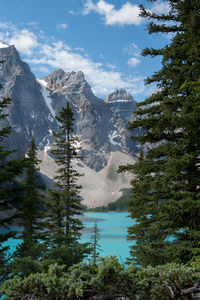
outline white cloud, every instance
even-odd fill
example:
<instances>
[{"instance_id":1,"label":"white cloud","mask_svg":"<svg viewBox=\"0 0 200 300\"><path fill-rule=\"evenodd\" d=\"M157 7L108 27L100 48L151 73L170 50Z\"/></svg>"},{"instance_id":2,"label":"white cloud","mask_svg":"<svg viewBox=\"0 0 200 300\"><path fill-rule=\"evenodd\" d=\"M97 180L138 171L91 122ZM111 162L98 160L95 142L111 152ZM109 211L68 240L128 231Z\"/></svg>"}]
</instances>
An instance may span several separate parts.
<instances>
[{"instance_id":1,"label":"white cloud","mask_svg":"<svg viewBox=\"0 0 200 300\"><path fill-rule=\"evenodd\" d=\"M31 55L33 54L33 50L38 46L38 43L36 35L32 32L28 31L27 29L23 29L18 31L15 29L11 36L7 36L6 38L6 42L7 42L11 45L15 45L19 52L20 52L25 55Z\"/></svg>"},{"instance_id":2,"label":"white cloud","mask_svg":"<svg viewBox=\"0 0 200 300\"><path fill-rule=\"evenodd\" d=\"M140 75L129 75L125 76L122 72L118 71L116 67L107 63L103 64L95 61L82 49L76 48L73 49L67 44L62 41L56 41L55 39L49 38L39 32L36 34L26 29L17 29L14 25L12 30L8 32L7 28L0 33L0 38L9 44L14 44L22 56L23 54L23 59L30 64L32 69L40 71L46 76L45 72L49 73L50 70L54 70L60 68L67 72L70 71L83 71L87 80L91 86L94 93L97 95L102 97L110 93L119 88L124 88L133 95L142 93L144 95L144 89L143 77Z\"/></svg>"},{"instance_id":3,"label":"white cloud","mask_svg":"<svg viewBox=\"0 0 200 300\"><path fill-rule=\"evenodd\" d=\"M108 69L113 69L111 70L117 69L117 66L112 64L106 63L106 65Z\"/></svg>"},{"instance_id":4,"label":"white cloud","mask_svg":"<svg viewBox=\"0 0 200 300\"><path fill-rule=\"evenodd\" d=\"M72 15L75 15L76 13L76 12L72 10L68 10L68 13Z\"/></svg>"},{"instance_id":5,"label":"white cloud","mask_svg":"<svg viewBox=\"0 0 200 300\"><path fill-rule=\"evenodd\" d=\"M36 68L32 68L32 71L38 71L38 70L45 75L51 72L50 69L50 68L44 66L40 66Z\"/></svg>"},{"instance_id":6,"label":"white cloud","mask_svg":"<svg viewBox=\"0 0 200 300\"><path fill-rule=\"evenodd\" d=\"M84 52L84 48L80 47L76 47L75 50L80 52Z\"/></svg>"},{"instance_id":7,"label":"white cloud","mask_svg":"<svg viewBox=\"0 0 200 300\"><path fill-rule=\"evenodd\" d=\"M15 30L16 28L17 27L10 22L0 22L0 27L2 30L6 29L10 30L8 29L12 30Z\"/></svg>"},{"instance_id":8,"label":"white cloud","mask_svg":"<svg viewBox=\"0 0 200 300\"><path fill-rule=\"evenodd\" d=\"M138 46L133 42L129 45L124 47L123 51L121 52L126 53L131 57L128 59L127 64L133 67L137 66L141 61L140 59L141 57L140 52L141 54L141 52Z\"/></svg>"},{"instance_id":9,"label":"white cloud","mask_svg":"<svg viewBox=\"0 0 200 300\"><path fill-rule=\"evenodd\" d=\"M140 62L140 59L136 58L137 57L133 57L129 59L127 63L129 63L127 64L133 67L137 66Z\"/></svg>"},{"instance_id":10,"label":"white cloud","mask_svg":"<svg viewBox=\"0 0 200 300\"><path fill-rule=\"evenodd\" d=\"M170 10L169 2L167 0L166 2L160 1L156 1L158 2L154 3L151 9L152 12L159 14L165 14L169 12Z\"/></svg>"},{"instance_id":11,"label":"white cloud","mask_svg":"<svg viewBox=\"0 0 200 300\"><path fill-rule=\"evenodd\" d=\"M132 43L129 45L124 47L123 52L126 53L131 56L140 56L141 51L137 45L133 42L134 43Z\"/></svg>"},{"instance_id":12,"label":"white cloud","mask_svg":"<svg viewBox=\"0 0 200 300\"><path fill-rule=\"evenodd\" d=\"M31 21L33 22L28 22L26 25L35 29L38 29L39 23L38 21Z\"/></svg>"},{"instance_id":13,"label":"white cloud","mask_svg":"<svg viewBox=\"0 0 200 300\"><path fill-rule=\"evenodd\" d=\"M101 15L106 25L110 25L112 26L116 25L120 26L127 25L140 25L142 21L142 17L139 17L140 9L137 5L131 4L130 2L126 2L119 10L115 9L114 5L110 4L103 0L99 0L96 4L91 0L87 0L85 4L84 3L83 15L87 15L91 12L93 11Z\"/></svg>"},{"instance_id":14,"label":"white cloud","mask_svg":"<svg viewBox=\"0 0 200 300\"><path fill-rule=\"evenodd\" d=\"M115 71L109 68L108 69L101 63L95 62L90 58L83 55L75 52L62 42L58 42L57 44L42 44L39 49L37 57L27 59L28 62L36 66L41 67L41 65L55 69L60 68L67 72L72 70L77 71L81 70L85 73L86 78L92 87L94 93L100 96L106 95L116 89L120 87L126 88L126 89L133 94L141 93L144 89L143 79L141 76L133 77L135 76L124 77L122 73L118 71Z\"/></svg>"},{"instance_id":15,"label":"white cloud","mask_svg":"<svg viewBox=\"0 0 200 300\"><path fill-rule=\"evenodd\" d=\"M67 29L68 25L64 23L60 24L59 23L56 27L58 30L63 29Z\"/></svg>"}]
</instances>

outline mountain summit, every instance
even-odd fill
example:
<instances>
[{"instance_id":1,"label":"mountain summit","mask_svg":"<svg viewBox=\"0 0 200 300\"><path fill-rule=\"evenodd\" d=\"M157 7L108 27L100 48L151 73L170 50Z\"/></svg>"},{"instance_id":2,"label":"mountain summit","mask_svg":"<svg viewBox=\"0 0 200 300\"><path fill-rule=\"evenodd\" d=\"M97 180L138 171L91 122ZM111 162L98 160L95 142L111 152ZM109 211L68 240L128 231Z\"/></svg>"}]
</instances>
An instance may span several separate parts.
<instances>
[{"instance_id":1,"label":"mountain summit","mask_svg":"<svg viewBox=\"0 0 200 300\"><path fill-rule=\"evenodd\" d=\"M82 182L85 204L91 207L101 205L115 200L120 195L119 191L121 187L128 186L129 181L123 178L119 179L114 175L117 169L119 164L125 164L133 160L130 155L136 155L140 150L140 146L132 141L131 134L128 129L129 123L133 118L136 107L136 103L131 95L127 93L125 89L119 89L108 96L104 100L100 99L94 95L90 86L86 80L83 72L66 72L60 69L55 71L41 79L37 80L27 64L21 60L18 52L14 46L10 46L0 42L0 60L6 61L0 67L0 81L4 88L0 92L0 97L12 97L12 102L6 110L8 117L7 121L13 128L12 134L7 141L7 145L11 148L17 148L19 152L16 152L17 157L24 157L27 151L30 139L34 136L36 144L39 150L39 154L43 161L41 168L41 172L52 179L55 173L55 167L49 152L53 140L52 131L56 131L58 125L55 116L57 115L68 100L75 116L75 133L79 140L79 145L82 149L79 154L83 157L83 163L76 168L81 168L82 172L86 174Z\"/></svg>"},{"instance_id":2,"label":"mountain summit","mask_svg":"<svg viewBox=\"0 0 200 300\"><path fill-rule=\"evenodd\" d=\"M105 102L109 103L120 102L132 102L136 103L135 102L132 96L128 93L127 92L125 89L121 88L122 89L119 89L115 91L109 95L105 98Z\"/></svg>"}]
</instances>

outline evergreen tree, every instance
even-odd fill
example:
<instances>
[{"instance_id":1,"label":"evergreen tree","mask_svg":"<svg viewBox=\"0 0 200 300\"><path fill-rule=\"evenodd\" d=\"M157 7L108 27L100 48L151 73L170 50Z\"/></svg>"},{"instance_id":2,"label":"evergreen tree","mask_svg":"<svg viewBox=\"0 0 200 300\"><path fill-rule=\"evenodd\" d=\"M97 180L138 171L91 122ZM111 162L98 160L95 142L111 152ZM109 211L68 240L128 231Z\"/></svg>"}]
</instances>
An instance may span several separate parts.
<instances>
[{"instance_id":1,"label":"evergreen tree","mask_svg":"<svg viewBox=\"0 0 200 300\"><path fill-rule=\"evenodd\" d=\"M170 10L168 14L158 15L142 7L142 16L155 21L148 25L149 33L174 33L170 44L161 49L145 49L142 55L162 56L162 69L146 80L147 84L157 82L158 91L142 102L138 104L138 109L136 113L136 120L132 122L131 129L142 128L145 132L137 140L144 144L148 143L150 147L145 156L140 158L131 170L136 176L132 182L134 199L130 201L129 208L132 217L137 223L129 228L128 239L137 239L136 243L132 248L132 256L140 264L145 266L149 264L155 265L173 261L186 263L191 259L195 249L199 247L200 225L199 221L200 217L200 125L200 96L199 89L200 67L199 55L200 15L200 2L195 0L169 0Z\"/></svg>"},{"instance_id":2,"label":"evergreen tree","mask_svg":"<svg viewBox=\"0 0 200 300\"><path fill-rule=\"evenodd\" d=\"M7 124L6 119L7 114L4 113L4 109L10 104L11 100L10 98L3 98L0 102L0 283L8 276L9 272L9 262L11 257L8 253L10 248L4 244L10 237L15 237L16 234L17 233L10 229L16 217L15 210L15 204L17 203L19 195L19 187L16 182L16 177L22 173L23 169L24 161L22 160L9 160L9 155L15 151L5 149L4 142L11 132L11 127L5 125ZM0 84L0 90L2 87Z\"/></svg>"},{"instance_id":3,"label":"evergreen tree","mask_svg":"<svg viewBox=\"0 0 200 300\"><path fill-rule=\"evenodd\" d=\"M47 258L59 263L63 263L68 266L81 260L88 251L86 248L86 243L81 245L78 241L80 238L83 226L81 220L77 217L83 213L83 207L81 203L81 197L79 193L81 186L77 183L78 178L83 175L78 173L74 166L74 159L79 159L76 143L76 139L73 134L74 131L73 126L74 119L73 114L68 102L66 108L63 107L58 118L57 119L60 125L59 127L59 131L53 133L56 139L53 147L51 151L55 158L55 160L58 166L57 175L56 177L55 175L56 189L49 192L51 197L47 204L48 211L46 225L47 223L47 231L48 235L47 240L47 244L49 248L49 253L47 254Z\"/></svg>"},{"instance_id":4,"label":"evergreen tree","mask_svg":"<svg viewBox=\"0 0 200 300\"><path fill-rule=\"evenodd\" d=\"M91 260L93 264L93 266L96 266L98 261L100 246L98 242L99 242L100 238L100 236L98 226L96 221L95 221L93 229L93 233L91 237L91 245L92 247Z\"/></svg>"},{"instance_id":5,"label":"evergreen tree","mask_svg":"<svg viewBox=\"0 0 200 300\"><path fill-rule=\"evenodd\" d=\"M29 147L27 154L26 171L24 182L24 190L22 200L18 209L18 223L22 230L18 235L18 238L22 239L22 242L17 248L15 255L17 258L13 264L13 268L22 273L21 269L26 259L26 263L30 262L30 266L33 262L34 266L36 265L34 261L41 257L41 252L43 248L43 243L41 243L44 238L44 220L43 222L44 214L44 196L41 192L44 190L44 186L40 184L37 172L39 169L38 165L42 162L37 158L37 150L34 139L33 137L30 142ZM29 265L29 270L27 270L30 274L31 268Z\"/></svg>"},{"instance_id":6,"label":"evergreen tree","mask_svg":"<svg viewBox=\"0 0 200 300\"><path fill-rule=\"evenodd\" d=\"M60 191L56 190L49 190L49 198L46 202L47 213L46 214L46 226L48 233L47 244L50 249L55 248L60 248L65 241L65 233L64 235L65 230L65 226L64 222L65 216L65 209L64 202L61 195Z\"/></svg>"}]
</instances>

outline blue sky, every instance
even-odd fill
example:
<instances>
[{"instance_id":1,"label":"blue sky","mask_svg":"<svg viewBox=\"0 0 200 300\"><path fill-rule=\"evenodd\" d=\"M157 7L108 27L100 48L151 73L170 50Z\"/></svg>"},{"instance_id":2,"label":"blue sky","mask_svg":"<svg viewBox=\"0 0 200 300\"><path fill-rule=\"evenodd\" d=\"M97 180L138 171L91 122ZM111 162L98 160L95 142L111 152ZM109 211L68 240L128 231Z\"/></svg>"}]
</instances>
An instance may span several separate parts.
<instances>
[{"instance_id":1,"label":"blue sky","mask_svg":"<svg viewBox=\"0 0 200 300\"><path fill-rule=\"evenodd\" d=\"M94 93L98 96L102 98L118 88L124 88L132 94L136 101L144 100L147 96L153 92L156 86L144 86L143 79L162 67L160 58L153 59L141 57L140 52L146 47L153 47L158 48L163 46L170 42L170 37L162 35L149 35L146 29L147 21L138 16L140 3L144 4L145 7L160 14L166 12L168 9L167 1L160 0L152 3L143 0L139 1L109 0L8 0L0 0L0 7L1 14L0 23L0 39L10 44L14 44L20 53L21 58L29 64L33 73L39 78L43 77L52 71L61 68L66 71L83 71L87 80L91 86Z\"/></svg>"}]
</instances>

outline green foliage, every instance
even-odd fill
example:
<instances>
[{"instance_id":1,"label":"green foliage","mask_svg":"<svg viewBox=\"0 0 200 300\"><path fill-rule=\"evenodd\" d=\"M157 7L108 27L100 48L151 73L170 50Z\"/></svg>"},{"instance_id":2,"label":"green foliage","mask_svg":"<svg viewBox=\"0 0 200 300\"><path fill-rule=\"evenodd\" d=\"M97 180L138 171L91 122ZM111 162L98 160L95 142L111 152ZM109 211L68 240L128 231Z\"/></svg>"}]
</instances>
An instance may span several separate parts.
<instances>
[{"instance_id":1,"label":"green foliage","mask_svg":"<svg viewBox=\"0 0 200 300\"><path fill-rule=\"evenodd\" d=\"M80 263L73 266L66 272L66 267L55 264L50 265L47 271L30 275L24 278L17 276L3 284L0 290L5 295L5 299L13 300L20 299L48 300L87 299L116 299L123 298L129 300L149 300L172 299L181 300L199 299L200 287L200 269L199 265L194 266L190 266L179 264L170 264L154 267L149 266L148 268L136 267L133 263L126 269L118 261L114 256L103 258L101 259L94 270L93 263Z\"/></svg>"},{"instance_id":2,"label":"green foliage","mask_svg":"<svg viewBox=\"0 0 200 300\"><path fill-rule=\"evenodd\" d=\"M19 276L24 278L25 277L35 273L43 271L42 270L42 266L40 262L36 259L35 261L33 258L33 256L24 256L26 257L18 258L18 257L14 259L14 260L11 264L12 277L14 275L19 275ZM37 256L38 259L37 250L35 246L33 249L34 252L35 250L34 256ZM40 253L39 254L40 256Z\"/></svg>"},{"instance_id":3,"label":"green foliage","mask_svg":"<svg viewBox=\"0 0 200 300\"><path fill-rule=\"evenodd\" d=\"M8 253L9 247L6 247L4 243L8 241L8 239L15 236L17 232L11 231L10 226L16 218L15 208L16 204L19 200L21 187L17 184L16 179L23 171L24 160L9 160L9 155L15 151L5 149L4 143L6 138L8 138L11 131L11 126L5 126L7 114L4 113L4 109L10 104L11 100L10 98L4 98L0 100L0 212L1 216L0 221L0 283L9 276L9 265L11 257ZM2 87L0 84L0 90Z\"/></svg>"},{"instance_id":4,"label":"green foliage","mask_svg":"<svg viewBox=\"0 0 200 300\"><path fill-rule=\"evenodd\" d=\"M88 247L88 243L80 245L79 240L83 226L81 220L77 217L82 214L83 210L80 193L81 186L77 183L79 177L83 175L78 173L74 166L74 161L80 159L76 145L77 141L73 134L73 124L74 120L73 113L68 102L65 108L63 107L57 120L58 120L60 125L58 132L54 132L55 141L51 151L58 166L57 175L55 176L56 188L57 189L49 191L50 198L46 203L47 212L46 215L46 231L47 235L46 240L46 244L48 249L45 254L45 260L48 261L58 262L60 264L64 264L68 267L75 263L80 262L89 251Z\"/></svg>"},{"instance_id":5,"label":"green foliage","mask_svg":"<svg viewBox=\"0 0 200 300\"><path fill-rule=\"evenodd\" d=\"M137 295L135 299L142 299L146 300L150 299L154 300L159 299L197 299L195 295L200 292L199 284L200 274L200 267L192 267L184 265L176 264L166 264L168 265L158 266L154 268L150 266L146 268L139 268L134 266L136 265L131 265L127 271L129 273L130 279L129 279L133 284L134 290L132 290L132 293ZM194 288L194 295L192 290L189 288Z\"/></svg>"},{"instance_id":6,"label":"green foliage","mask_svg":"<svg viewBox=\"0 0 200 300\"><path fill-rule=\"evenodd\" d=\"M101 260L98 266L96 273L93 277L89 283L93 291L96 291L97 295L101 296L106 294L107 298L109 295L110 299L113 295L119 294L120 296L121 289L120 284L122 280L122 271L124 270L124 266L120 264L115 256L111 256L109 257L101 258Z\"/></svg>"},{"instance_id":7,"label":"green foliage","mask_svg":"<svg viewBox=\"0 0 200 300\"><path fill-rule=\"evenodd\" d=\"M74 280L72 281L68 274L63 271L66 266L59 266L56 264L52 264L54 265L50 265L47 273L42 273L32 274L22 280L19 276L15 276L10 282L6 282L3 286L3 291L6 295L6 298L10 300L13 299L13 300L18 298L21 299L25 296L27 300L28 299L54 300L57 299L61 300L68 299L72 295L70 294L81 296L82 292L82 286L80 280Z\"/></svg>"},{"instance_id":8,"label":"green foliage","mask_svg":"<svg viewBox=\"0 0 200 300\"><path fill-rule=\"evenodd\" d=\"M63 235L69 239L69 245L72 240L80 237L82 228L83 227L81 221L76 217L82 213L81 197L79 193L81 186L76 182L81 175L75 169L73 165L73 159L79 159L77 150L76 145L76 139L73 134L73 124L74 120L73 113L68 102L66 107L61 110L60 115L57 119L60 123L59 131L57 133L53 133L56 139L52 151L51 151L55 158L55 161L59 167L57 171L57 176L55 177L56 185L58 189L50 195L52 195L51 203L49 201L49 219L52 215L51 211L55 210L55 206L59 204L61 208L60 211L63 211L63 206L65 211L64 215L65 217L65 221L62 217L62 226ZM52 210L50 206L52 202ZM63 227L65 231L64 234Z\"/></svg>"},{"instance_id":9,"label":"green foliage","mask_svg":"<svg viewBox=\"0 0 200 300\"><path fill-rule=\"evenodd\" d=\"M99 252L101 249L99 243L98 243L100 239L100 236L98 226L96 221L95 221L93 229L93 232L90 240L91 244L92 251L91 254L91 261L92 261L94 266L96 266L96 264L99 258Z\"/></svg>"},{"instance_id":10,"label":"green foliage","mask_svg":"<svg viewBox=\"0 0 200 300\"><path fill-rule=\"evenodd\" d=\"M169 0L170 13L159 15L142 7L142 16L152 20L148 27L150 33L174 33L171 43L160 49L147 48L143 52L144 56L149 55L153 57L162 55L162 68L151 77L146 80L146 84L157 83L158 91L139 104L135 119L130 126L131 129L142 128L143 135L136 137L137 141L149 147L146 153L142 154L134 166L129 166L122 171L131 171L134 175L132 182L132 198L129 204L129 211L136 224L130 227L128 231L128 238L136 243L131 248L131 257L142 266L163 264L169 262L181 262L186 263L193 257L194 249L199 249L200 221L200 195L199 191L200 181L200 139L200 107L199 80L200 68L199 57L200 13L200 2L192 0Z\"/></svg>"},{"instance_id":11,"label":"green foliage","mask_svg":"<svg viewBox=\"0 0 200 300\"><path fill-rule=\"evenodd\" d=\"M41 262L42 264L43 269L46 270L50 264L56 263L60 265L65 265L66 269L64 270L66 270L73 265L78 263L86 258L87 256L91 251L90 246L89 248L89 243L86 243L82 244L77 242L76 244L68 246L64 245L61 246L57 248L51 248L47 249Z\"/></svg>"},{"instance_id":12,"label":"green foliage","mask_svg":"<svg viewBox=\"0 0 200 300\"><path fill-rule=\"evenodd\" d=\"M22 230L18 234L18 236L22 241L13 255L18 259L15 259L11 265L13 273L24 275L30 274L33 270L37 271L38 269L36 267L38 258L41 258L41 254L44 248L44 244L41 243L44 234L45 233L41 231L44 229L44 220L43 222L44 214L42 208L44 196L41 192L44 188L38 181L38 177L37 172L39 170L38 166L40 162L37 158L37 150L33 137L30 142L29 147L27 154L26 169L26 173L24 181L22 201L20 203L17 214L19 228L20 226ZM28 261L29 268L26 269L25 266ZM32 267L31 264L31 258L32 260Z\"/></svg>"},{"instance_id":13,"label":"green foliage","mask_svg":"<svg viewBox=\"0 0 200 300\"><path fill-rule=\"evenodd\" d=\"M66 238L64 233L65 229L65 224L64 220L66 212L65 211L65 207L63 199L61 194L59 190L49 190L49 196L51 196L47 200L45 204L47 211L46 216L46 220L45 224L48 232L47 244L49 248L61 247L64 242L65 242Z\"/></svg>"}]
</instances>

